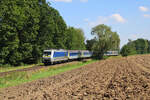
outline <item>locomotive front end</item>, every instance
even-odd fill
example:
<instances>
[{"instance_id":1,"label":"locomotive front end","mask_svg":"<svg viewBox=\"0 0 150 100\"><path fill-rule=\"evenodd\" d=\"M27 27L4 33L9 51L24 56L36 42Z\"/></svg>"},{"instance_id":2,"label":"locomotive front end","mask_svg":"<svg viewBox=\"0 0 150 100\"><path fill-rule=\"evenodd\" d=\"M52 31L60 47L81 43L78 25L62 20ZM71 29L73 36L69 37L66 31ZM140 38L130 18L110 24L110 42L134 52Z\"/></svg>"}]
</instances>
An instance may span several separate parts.
<instances>
[{"instance_id":1,"label":"locomotive front end","mask_svg":"<svg viewBox=\"0 0 150 100\"><path fill-rule=\"evenodd\" d=\"M45 65L51 64L52 61L51 60L52 51L50 50L44 50L43 55L43 60L42 61L44 64Z\"/></svg>"}]
</instances>

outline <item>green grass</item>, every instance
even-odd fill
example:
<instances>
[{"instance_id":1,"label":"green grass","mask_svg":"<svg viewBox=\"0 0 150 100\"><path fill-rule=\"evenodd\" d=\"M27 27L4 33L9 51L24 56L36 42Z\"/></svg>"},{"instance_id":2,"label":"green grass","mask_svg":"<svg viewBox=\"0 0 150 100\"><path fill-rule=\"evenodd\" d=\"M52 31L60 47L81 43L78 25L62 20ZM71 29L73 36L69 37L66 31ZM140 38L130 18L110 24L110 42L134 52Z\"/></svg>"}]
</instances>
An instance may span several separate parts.
<instances>
[{"instance_id":1,"label":"green grass","mask_svg":"<svg viewBox=\"0 0 150 100\"><path fill-rule=\"evenodd\" d=\"M120 55L118 56L104 56L103 59L109 59L118 58L122 58L122 56Z\"/></svg>"},{"instance_id":2,"label":"green grass","mask_svg":"<svg viewBox=\"0 0 150 100\"><path fill-rule=\"evenodd\" d=\"M56 65L56 67L52 67L51 69L51 67L47 69L48 68L44 69L40 69L39 71L35 72L21 72L13 73L4 77L1 77L0 80L0 88L4 88L12 86L14 86L24 83L33 81L39 79L48 77L56 75L67 71L81 67L91 63L96 62L96 60L93 60L85 62L81 62L74 64L69 64L57 67Z\"/></svg>"},{"instance_id":3,"label":"green grass","mask_svg":"<svg viewBox=\"0 0 150 100\"><path fill-rule=\"evenodd\" d=\"M42 64L33 64L31 65L27 65L14 67L9 65L0 66L0 72L4 72L16 70L20 69L29 68L35 66L40 65Z\"/></svg>"}]
</instances>

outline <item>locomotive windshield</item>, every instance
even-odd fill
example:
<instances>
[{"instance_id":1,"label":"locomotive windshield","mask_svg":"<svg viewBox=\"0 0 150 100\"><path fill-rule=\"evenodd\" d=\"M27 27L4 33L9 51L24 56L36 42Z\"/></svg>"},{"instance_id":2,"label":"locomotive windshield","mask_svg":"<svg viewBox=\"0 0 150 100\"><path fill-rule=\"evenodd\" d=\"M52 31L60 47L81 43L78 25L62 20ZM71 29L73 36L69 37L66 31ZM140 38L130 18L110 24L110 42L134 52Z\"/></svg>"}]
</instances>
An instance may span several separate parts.
<instances>
[{"instance_id":1,"label":"locomotive windshield","mask_svg":"<svg viewBox=\"0 0 150 100\"><path fill-rule=\"evenodd\" d=\"M51 52L44 52L44 55L47 56L51 55Z\"/></svg>"}]
</instances>

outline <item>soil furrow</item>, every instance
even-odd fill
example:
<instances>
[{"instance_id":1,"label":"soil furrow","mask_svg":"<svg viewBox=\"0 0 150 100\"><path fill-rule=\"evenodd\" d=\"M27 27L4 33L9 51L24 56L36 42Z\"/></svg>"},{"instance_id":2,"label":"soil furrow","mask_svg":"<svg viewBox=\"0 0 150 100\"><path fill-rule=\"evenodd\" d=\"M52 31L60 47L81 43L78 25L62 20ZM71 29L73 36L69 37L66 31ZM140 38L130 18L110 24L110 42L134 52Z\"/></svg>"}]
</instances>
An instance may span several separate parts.
<instances>
[{"instance_id":1,"label":"soil furrow","mask_svg":"<svg viewBox=\"0 0 150 100\"><path fill-rule=\"evenodd\" d=\"M150 56L150 55L143 55L141 56L137 55L139 56L134 56L122 58L119 58L109 59L91 64L85 66L81 68L75 69L71 71L66 72L62 74L47 78L24 84L21 85L0 90L0 100L54 100L106 100L149 100L150 98L150 73L149 69L150 63L149 64Z\"/></svg>"}]
</instances>

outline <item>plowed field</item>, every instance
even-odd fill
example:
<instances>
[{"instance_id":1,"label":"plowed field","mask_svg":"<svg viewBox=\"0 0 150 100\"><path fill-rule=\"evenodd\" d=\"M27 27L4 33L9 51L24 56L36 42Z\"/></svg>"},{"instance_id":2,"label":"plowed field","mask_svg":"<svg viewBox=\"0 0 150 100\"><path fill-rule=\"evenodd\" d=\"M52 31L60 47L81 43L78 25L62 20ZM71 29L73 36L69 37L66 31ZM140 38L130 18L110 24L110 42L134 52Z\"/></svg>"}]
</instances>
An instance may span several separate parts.
<instances>
[{"instance_id":1,"label":"plowed field","mask_svg":"<svg viewBox=\"0 0 150 100\"><path fill-rule=\"evenodd\" d=\"M19 100L97 100L150 100L150 55L143 55L141 56L133 56L125 58L108 59L84 66L84 67L69 71L59 75L47 78L24 84L14 87L3 89L0 90L0 100L6 100L10 99Z\"/></svg>"}]
</instances>

